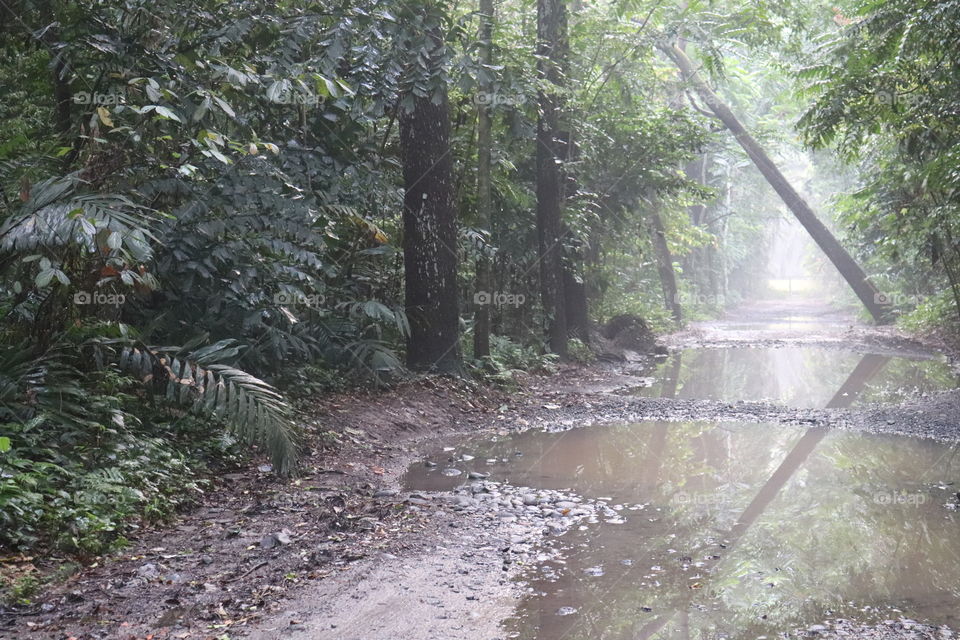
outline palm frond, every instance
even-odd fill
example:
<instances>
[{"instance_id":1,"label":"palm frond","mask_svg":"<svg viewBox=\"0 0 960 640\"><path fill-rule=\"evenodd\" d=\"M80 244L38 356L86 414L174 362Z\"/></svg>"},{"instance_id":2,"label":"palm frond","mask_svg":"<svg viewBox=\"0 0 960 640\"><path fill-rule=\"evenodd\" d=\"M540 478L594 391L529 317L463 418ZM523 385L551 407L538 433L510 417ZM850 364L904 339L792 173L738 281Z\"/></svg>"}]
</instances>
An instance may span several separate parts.
<instances>
[{"instance_id":1,"label":"palm frond","mask_svg":"<svg viewBox=\"0 0 960 640\"><path fill-rule=\"evenodd\" d=\"M242 370L223 364L199 364L197 359L177 356L164 350L129 346L122 349L118 363L121 370L137 377L157 394L195 414L209 416L224 423L228 429L246 442L263 445L270 452L276 472L286 475L294 469L298 453L296 429L291 418L291 408L276 389L262 380ZM225 349L226 345L219 343L198 353L200 361L208 362L211 353Z\"/></svg>"}]
</instances>

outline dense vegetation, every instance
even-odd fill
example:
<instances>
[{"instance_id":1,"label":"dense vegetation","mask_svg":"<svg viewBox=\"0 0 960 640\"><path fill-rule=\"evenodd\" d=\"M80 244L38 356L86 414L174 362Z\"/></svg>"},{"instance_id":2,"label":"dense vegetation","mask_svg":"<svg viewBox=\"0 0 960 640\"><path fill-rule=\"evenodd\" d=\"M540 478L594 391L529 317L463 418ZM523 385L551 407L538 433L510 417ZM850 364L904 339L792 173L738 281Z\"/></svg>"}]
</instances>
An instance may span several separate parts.
<instances>
[{"instance_id":1,"label":"dense vegetation","mask_svg":"<svg viewBox=\"0 0 960 640\"><path fill-rule=\"evenodd\" d=\"M0 158L0 547L46 547L93 555L117 544L140 519L162 519L202 491L202 473L252 451L269 454L278 473L294 471L300 439L293 398L346 384L388 384L416 369L508 379L511 372L565 358L590 359L591 328L619 314L638 314L660 330L721 309L755 292L769 256L771 222L787 215L775 194L661 50L665 44L682 46L760 144L786 164L806 167L806 193L899 308L921 325L955 318L960 308L957 84L958 2L852 1L837 9L817 2L592 2L481 0L478 5L364 0L343 3L310 1L9 0L1 5ZM792 132L797 123L808 146L823 150L807 156Z\"/></svg>"}]
</instances>

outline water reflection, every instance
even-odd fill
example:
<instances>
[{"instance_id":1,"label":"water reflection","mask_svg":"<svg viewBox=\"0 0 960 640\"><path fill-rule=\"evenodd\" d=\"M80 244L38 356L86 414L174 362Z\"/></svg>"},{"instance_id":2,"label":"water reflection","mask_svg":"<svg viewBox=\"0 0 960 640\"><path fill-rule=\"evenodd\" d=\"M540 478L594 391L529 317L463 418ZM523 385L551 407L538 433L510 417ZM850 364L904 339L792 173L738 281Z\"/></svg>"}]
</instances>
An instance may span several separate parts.
<instances>
[{"instance_id":1,"label":"water reflection","mask_svg":"<svg viewBox=\"0 0 960 640\"><path fill-rule=\"evenodd\" d=\"M489 470L495 480L535 488L572 490L582 496L604 501L624 516L584 526L553 542L561 554L531 570L527 577L533 589L507 624L512 637L543 640L681 638L759 638L840 615L868 622L904 615L954 627L960 622L960 545L955 544L958 467L954 447L921 440L769 425L647 422L553 432L531 432L467 444L459 457L443 452L460 467ZM708 351L707 361L683 359L677 354L660 367L658 383L647 391L664 397L704 397L698 393L740 393L773 390L778 401L845 408L863 399L874 400L914 380L917 389L952 386L947 372L931 369L932 363L856 353L837 380L831 372L809 381L796 373L813 355L808 348L729 356L730 351ZM405 478L410 488L441 490L455 487L463 481L416 464ZM725 376L699 374L710 362L720 363ZM764 377L765 365L779 371L789 361L788 376Z\"/></svg>"},{"instance_id":2,"label":"water reflection","mask_svg":"<svg viewBox=\"0 0 960 640\"><path fill-rule=\"evenodd\" d=\"M492 479L530 487L569 488L588 498L606 498L611 505L623 506L624 524L596 524L554 540L564 560L533 567L528 578L536 593L523 600L507 628L522 638L545 639L755 637L818 622L831 613L865 619L895 617L894 607L913 617L953 626L960 622L960 546L956 545L957 516L943 505L952 499L960 473L954 449L931 441L754 424L648 423L581 429L558 433L532 432L469 444L461 450L477 457L459 467L493 472ZM411 488L449 488L463 482L416 465L407 477ZM574 607L574 615L556 615L562 607Z\"/></svg>"},{"instance_id":3,"label":"water reflection","mask_svg":"<svg viewBox=\"0 0 960 640\"><path fill-rule=\"evenodd\" d=\"M648 383L629 391L634 394L649 397L671 397L725 401L768 401L794 407L824 407L863 355L855 352L805 347L783 347L779 348L759 348L689 349L668 358L651 371ZM898 402L910 396L957 387L957 380L948 363L940 360L893 357L871 381L856 403Z\"/></svg>"}]
</instances>

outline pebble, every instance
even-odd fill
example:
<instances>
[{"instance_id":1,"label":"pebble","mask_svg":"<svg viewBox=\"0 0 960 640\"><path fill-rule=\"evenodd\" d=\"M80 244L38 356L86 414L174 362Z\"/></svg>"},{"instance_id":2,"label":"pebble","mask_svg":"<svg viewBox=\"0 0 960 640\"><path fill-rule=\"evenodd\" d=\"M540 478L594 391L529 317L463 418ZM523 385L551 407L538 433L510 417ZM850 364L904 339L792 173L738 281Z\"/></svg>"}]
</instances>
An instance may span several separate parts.
<instances>
[{"instance_id":1,"label":"pebble","mask_svg":"<svg viewBox=\"0 0 960 640\"><path fill-rule=\"evenodd\" d=\"M266 549L272 549L276 547L289 544L292 540L290 531L285 529L278 532L266 535L261 539L260 544L261 548Z\"/></svg>"},{"instance_id":2,"label":"pebble","mask_svg":"<svg viewBox=\"0 0 960 640\"><path fill-rule=\"evenodd\" d=\"M149 579L155 578L160 574L155 564L151 563L148 563L143 565L137 569L137 575L142 578Z\"/></svg>"}]
</instances>

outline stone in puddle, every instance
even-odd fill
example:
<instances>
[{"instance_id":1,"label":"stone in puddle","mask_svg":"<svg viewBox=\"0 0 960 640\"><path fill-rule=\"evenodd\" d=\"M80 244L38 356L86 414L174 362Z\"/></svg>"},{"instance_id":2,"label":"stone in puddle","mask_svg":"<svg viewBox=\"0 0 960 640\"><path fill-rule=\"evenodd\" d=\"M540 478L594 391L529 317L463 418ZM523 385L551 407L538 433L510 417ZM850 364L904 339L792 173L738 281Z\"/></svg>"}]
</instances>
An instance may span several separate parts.
<instances>
[{"instance_id":1,"label":"stone in puddle","mask_svg":"<svg viewBox=\"0 0 960 640\"><path fill-rule=\"evenodd\" d=\"M445 476L458 476L462 474L461 470L454 468L444 468L441 473Z\"/></svg>"},{"instance_id":2,"label":"stone in puddle","mask_svg":"<svg viewBox=\"0 0 960 640\"><path fill-rule=\"evenodd\" d=\"M578 611L575 607L566 606L560 607L557 611L557 615L561 616L565 616L574 614Z\"/></svg>"},{"instance_id":3,"label":"stone in puddle","mask_svg":"<svg viewBox=\"0 0 960 640\"><path fill-rule=\"evenodd\" d=\"M480 472L472 471L468 473L468 478L473 479L484 479L489 477L491 473L486 473Z\"/></svg>"}]
</instances>

